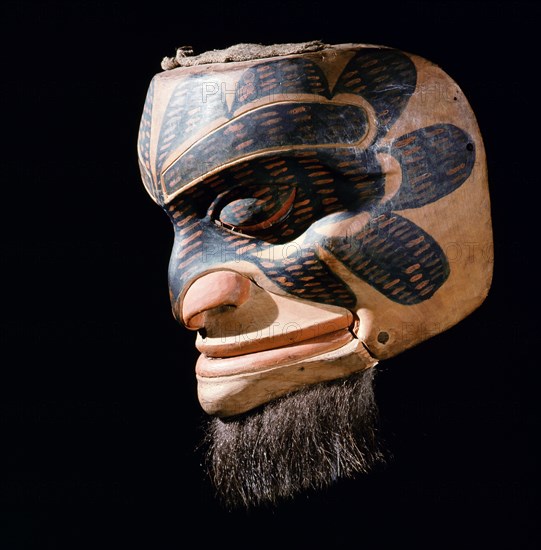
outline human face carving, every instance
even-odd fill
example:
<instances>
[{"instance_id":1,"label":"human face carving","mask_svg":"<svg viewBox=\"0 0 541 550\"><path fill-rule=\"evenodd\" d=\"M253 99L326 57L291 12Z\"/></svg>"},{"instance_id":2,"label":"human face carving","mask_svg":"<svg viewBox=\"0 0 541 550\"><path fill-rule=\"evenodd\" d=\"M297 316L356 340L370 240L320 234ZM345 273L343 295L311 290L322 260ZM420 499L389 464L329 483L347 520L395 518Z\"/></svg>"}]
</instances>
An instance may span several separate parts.
<instances>
[{"instance_id":1,"label":"human face carving","mask_svg":"<svg viewBox=\"0 0 541 550\"><path fill-rule=\"evenodd\" d=\"M208 413L226 416L242 413L307 384L343 377L376 364L455 324L480 304L489 288L491 269L491 234L483 145L471 110L457 85L438 68L421 59L395 50L357 46L341 46L310 54L175 70L155 76L150 88L141 124L139 151L143 181L153 199L164 207L174 226L175 240L168 272L173 314L187 328L198 331L196 345L201 353L196 369L200 402ZM480 257L477 263L449 255L450 247L476 243Z\"/></svg>"}]
</instances>

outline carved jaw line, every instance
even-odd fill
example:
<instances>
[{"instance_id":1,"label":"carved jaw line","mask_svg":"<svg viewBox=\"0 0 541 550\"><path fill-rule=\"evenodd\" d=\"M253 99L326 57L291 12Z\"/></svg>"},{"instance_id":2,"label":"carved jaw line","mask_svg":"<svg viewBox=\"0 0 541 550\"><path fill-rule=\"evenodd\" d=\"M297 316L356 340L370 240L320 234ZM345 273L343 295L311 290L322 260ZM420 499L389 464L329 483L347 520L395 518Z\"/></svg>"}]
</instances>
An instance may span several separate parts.
<instances>
[{"instance_id":1,"label":"carved jaw line","mask_svg":"<svg viewBox=\"0 0 541 550\"><path fill-rule=\"evenodd\" d=\"M325 343L337 344L340 340L340 336L330 335L328 342L308 340L295 345L227 359L210 359L201 355L196 367L198 386L198 398L203 409L206 413L223 417L241 414L301 387L348 376L354 372L375 366L378 361L372 357L362 342L349 333L349 341L340 347L312 356L320 344L322 348ZM222 366L225 361L240 360L239 365L245 361L248 366L252 359L260 364L260 369L250 369L236 374L205 376L200 372L211 370L209 363L215 361Z\"/></svg>"},{"instance_id":2,"label":"carved jaw line","mask_svg":"<svg viewBox=\"0 0 541 550\"><path fill-rule=\"evenodd\" d=\"M349 310L335 306L324 306L273 294L250 282L249 299L239 306L204 312L204 336L198 334L196 345L201 354L196 366L199 402L207 414L226 416L241 414L284 394L298 389L303 386L347 376L353 372L374 366L376 362L358 336L359 322Z\"/></svg>"}]
</instances>

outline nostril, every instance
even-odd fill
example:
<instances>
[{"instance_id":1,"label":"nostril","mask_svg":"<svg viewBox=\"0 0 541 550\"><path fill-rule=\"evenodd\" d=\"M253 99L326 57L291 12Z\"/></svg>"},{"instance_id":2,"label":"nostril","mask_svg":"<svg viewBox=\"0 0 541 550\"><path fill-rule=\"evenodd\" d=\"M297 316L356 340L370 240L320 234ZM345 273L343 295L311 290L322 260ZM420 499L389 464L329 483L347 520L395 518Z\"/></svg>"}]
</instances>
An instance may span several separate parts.
<instances>
[{"instance_id":1,"label":"nostril","mask_svg":"<svg viewBox=\"0 0 541 550\"><path fill-rule=\"evenodd\" d=\"M219 313L226 313L237 308L238 307L232 304L225 304L214 309Z\"/></svg>"},{"instance_id":2,"label":"nostril","mask_svg":"<svg viewBox=\"0 0 541 550\"><path fill-rule=\"evenodd\" d=\"M212 315L219 314L226 314L234 310L249 300L252 283L250 279L235 272L229 271L216 271L205 275L194 281L187 290L181 306L181 318L188 329L197 330L204 327L207 315L213 311Z\"/></svg>"}]
</instances>

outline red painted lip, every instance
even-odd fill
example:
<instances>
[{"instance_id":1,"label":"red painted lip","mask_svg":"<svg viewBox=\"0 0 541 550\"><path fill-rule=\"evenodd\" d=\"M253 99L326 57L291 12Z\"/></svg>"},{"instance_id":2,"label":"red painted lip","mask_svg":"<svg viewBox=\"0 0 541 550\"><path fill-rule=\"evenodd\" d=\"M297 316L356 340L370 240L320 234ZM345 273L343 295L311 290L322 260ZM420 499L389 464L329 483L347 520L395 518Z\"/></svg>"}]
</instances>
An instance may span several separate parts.
<instances>
[{"instance_id":1,"label":"red painted lip","mask_svg":"<svg viewBox=\"0 0 541 550\"><path fill-rule=\"evenodd\" d=\"M197 337L195 346L205 357L214 359L235 358L248 354L252 355L260 352L304 344L310 340L316 343L321 338L325 338L329 335L350 329L355 321L350 311L342 316L326 320L310 326L306 326L284 332L269 333L256 338L243 338L241 334L237 334L232 338L220 338L219 333L212 337L205 338Z\"/></svg>"},{"instance_id":2,"label":"red painted lip","mask_svg":"<svg viewBox=\"0 0 541 550\"><path fill-rule=\"evenodd\" d=\"M199 358L196 365L196 375L208 378L247 373L253 373L303 360L336 350L352 341L355 337L348 327L305 340L293 344L234 356L222 357L210 357L202 353Z\"/></svg>"}]
</instances>

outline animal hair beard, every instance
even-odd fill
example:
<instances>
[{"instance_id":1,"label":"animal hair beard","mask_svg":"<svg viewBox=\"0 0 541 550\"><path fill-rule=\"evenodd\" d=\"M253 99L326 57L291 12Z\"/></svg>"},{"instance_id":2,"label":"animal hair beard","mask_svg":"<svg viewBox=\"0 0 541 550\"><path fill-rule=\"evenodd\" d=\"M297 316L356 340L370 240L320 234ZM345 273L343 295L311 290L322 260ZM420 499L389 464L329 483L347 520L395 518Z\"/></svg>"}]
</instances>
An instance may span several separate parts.
<instances>
[{"instance_id":1,"label":"animal hair beard","mask_svg":"<svg viewBox=\"0 0 541 550\"><path fill-rule=\"evenodd\" d=\"M307 387L277 399L244 415L230 418L210 418L204 440L206 447L206 461L209 475L219 498L227 508L252 508L277 504L302 492L327 488L337 480L369 472L375 464L384 460L377 436L377 408L374 396L373 383L375 369L369 368L346 378Z\"/></svg>"}]
</instances>

